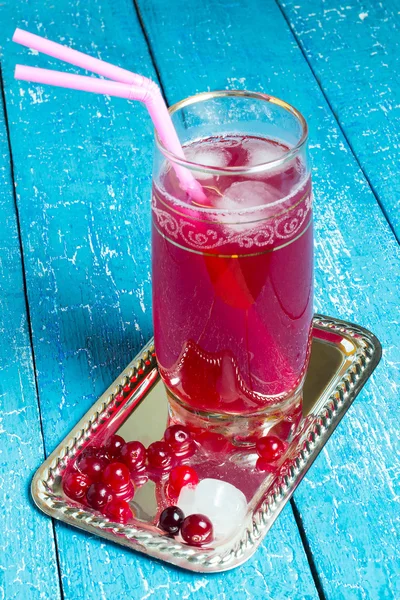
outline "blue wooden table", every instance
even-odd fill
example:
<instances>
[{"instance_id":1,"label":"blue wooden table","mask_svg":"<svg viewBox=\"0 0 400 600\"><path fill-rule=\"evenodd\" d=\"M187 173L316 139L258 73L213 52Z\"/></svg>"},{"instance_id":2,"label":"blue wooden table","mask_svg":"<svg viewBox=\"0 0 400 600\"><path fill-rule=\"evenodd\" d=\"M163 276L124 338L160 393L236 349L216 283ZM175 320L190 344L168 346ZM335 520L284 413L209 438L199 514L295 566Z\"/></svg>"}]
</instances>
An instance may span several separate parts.
<instances>
[{"instance_id":1,"label":"blue wooden table","mask_svg":"<svg viewBox=\"0 0 400 600\"><path fill-rule=\"evenodd\" d=\"M293 599L400 599L399 479L400 331L400 0L345 0L135 0L5 0L0 3L1 98L0 109L0 489L0 599L184 600L229 600L238 598ZM150 223L149 202L152 154L152 128L144 108L135 103L17 82L12 77L16 62L57 69L58 63L10 43L12 32L18 26L141 73L161 83L169 104L198 91L228 88L264 91L283 98L297 106L309 121L316 209L316 310L370 327L384 345L382 362L252 560L233 572L210 576L196 575L163 565L46 518L33 507L28 488L33 472L151 336Z\"/></svg>"}]
</instances>

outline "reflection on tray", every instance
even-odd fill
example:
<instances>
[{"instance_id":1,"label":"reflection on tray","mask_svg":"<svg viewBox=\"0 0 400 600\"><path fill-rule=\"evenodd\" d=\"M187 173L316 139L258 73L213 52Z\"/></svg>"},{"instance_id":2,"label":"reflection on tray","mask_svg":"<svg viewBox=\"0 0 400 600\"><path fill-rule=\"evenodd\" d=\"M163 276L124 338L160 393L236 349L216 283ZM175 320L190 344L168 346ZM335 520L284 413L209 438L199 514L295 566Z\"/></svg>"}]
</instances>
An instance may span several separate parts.
<instances>
[{"instance_id":1,"label":"reflection on tray","mask_svg":"<svg viewBox=\"0 0 400 600\"><path fill-rule=\"evenodd\" d=\"M259 447L234 447L232 440L206 431L194 431L189 453L175 454L166 471L152 471L148 463L142 462L140 474L128 470L126 489L120 489L125 504L129 502L127 519L118 521L105 505L95 510L88 498L89 488L82 497L73 498L66 492L65 479L70 473L81 476L80 462L84 456L105 456L103 468L114 465L120 455L109 453L119 435L127 442L138 441L146 447L163 437L170 424L166 392L157 372L153 347L148 345L138 360L133 361L111 388L101 397L91 410L39 469L32 484L33 497L40 508L52 516L107 538L195 571L221 571L239 565L250 556L266 533L345 412L379 361L381 349L378 340L365 329L335 320L316 316L310 364L304 388L303 417L298 427L276 433L284 447L278 458L265 462ZM163 509L179 502L186 510L211 503L214 511L219 495L223 500L221 511L213 513L215 535L213 541L200 548L186 544L180 535L170 539L159 527L159 517ZM168 470L173 464L192 465L200 481L183 501L171 489ZM143 462L146 452L141 445ZM235 518L229 520L228 515L236 514ZM96 496L95 504L102 499ZM135 488L133 499L132 480Z\"/></svg>"},{"instance_id":2,"label":"reflection on tray","mask_svg":"<svg viewBox=\"0 0 400 600\"><path fill-rule=\"evenodd\" d=\"M313 340L310 364L304 388L303 408L304 426L303 434L296 437L288 448L280 461L270 473L256 468L258 457L254 449L246 450L235 448L228 444L221 448L214 444L199 445L198 451L191 459L185 462L195 468L201 479L211 478L227 482L233 485L244 493L249 504L257 501L260 488L264 489L266 485L270 487L280 472L280 468L296 449L303 438L310 421L305 417L310 417L324 401L331 391L340 372L346 369L356 348L353 343L334 332L323 332L319 330ZM159 376L155 383L116 432L127 441L138 440L147 447L154 441L161 440L168 425L168 406L166 390ZM159 513L170 502L162 489L166 486L161 482L148 481L145 485L139 488L132 502L137 519L156 524Z\"/></svg>"}]
</instances>

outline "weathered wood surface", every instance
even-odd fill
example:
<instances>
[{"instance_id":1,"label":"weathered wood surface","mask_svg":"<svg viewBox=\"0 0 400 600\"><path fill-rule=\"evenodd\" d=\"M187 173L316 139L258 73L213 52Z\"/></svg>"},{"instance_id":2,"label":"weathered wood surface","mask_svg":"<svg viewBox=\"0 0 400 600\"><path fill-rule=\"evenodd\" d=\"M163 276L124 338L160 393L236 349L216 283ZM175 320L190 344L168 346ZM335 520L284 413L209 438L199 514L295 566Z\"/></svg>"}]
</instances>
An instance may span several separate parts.
<instances>
[{"instance_id":1,"label":"weathered wood surface","mask_svg":"<svg viewBox=\"0 0 400 600\"><path fill-rule=\"evenodd\" d=\"M142 108L125 102L13 82L12 73L15 62L60 68L59 64L9 44L14 26L21 26L156 77L134 10L129 2L98 1L32 5L26 1L0 4L0 41L15 170L44 435L47 452L53 448L150 335L149 215L148 204L151 168L151 126ZM316 202L316 309L364 324L378 334L384 346L384 361L295 495L324 595L329 598L399 598L398 523L398 401L400 352L397 348L400 265L399 249L372 193L277 6L270 0L199 2L141 0L140 6L154 56L170 103L196 91L226 87L264 90L286 98L301 109L310 123ZM2 409L1 438L6 434L6 469L0 465L1 489L23 500L3 513L6 525L20 523L5 537L6 559L0 557L0 580L5 598L58 598L58 583L50 521L36 512L28 500L27 481L43 456L22 289L21 271L6 145L2 142L6 176L0 190L3 217L0 235L3 340L16 339L14 355L3 342L0 375L13 399ZM56 529L65 598L233 598L244 592L248 598L313 598L317 596L290 509L286 509L252 562L235 572L206 578L166 567L59 524ZM339 110L338 92L324 88L346 134L393 225L397 228L389 191L397 191L395 142L398 138L393 107L383 126L362 113L364 85L372 85L382 70L363 55L365 46L356 35L342 46L359 44L359 62L370 69L358 82L359 114L349 127L351 114ZM395 48L389 25L397 23L392 3L384 7L394 13L386 26L386 48ZM377 126L379 132L363 144L361 132ZM343 63L337 63L336 70L350 69L348 55L341 48ZM369 163L369 142L380 159ZM16 383L20 378L28 382L23 395ZM331 44L318 52L331 58ZM288 10L302 11L286 3L284 11L295 22ZM330 3L327 15L343 10ZM306 31L297 31L305 50Z\"/></svg>"},{"instance_id":2,"label":"weathered wood surface","mask_svg":"<svg viewBox=\"0 0 400 600\"><path fill-rule=\"evenodd\" d=\"M139 0L139 4L161 78L170 103L204 89L241 88L264 91L287 99L302 111L310 124L310 143L316 204L316 308L322 312L360 323L375 332L383 343L383 359L374 376L349 412L295 495L317 570L326 598L400 598L399 525L398 516L399 438L398 434L400 377L399 322L400 262L399 246L328 105L305 59L276 4L262 0L203 2L187 3L182 0L166 3L161 0ZM392 163L390 169L398 169L398 164ZM362 122L362 110L357 118ZM383 139L378 137L377 148ZM369 79L373 86L373 72Z\"/></svg>"},{"instance_id":3,"label":"weathered wood surface","mask_svg":"<svg viewBox=\"0 0 400 600\"><path fill-rule=\"evenodd\" d=\"M25 300L19 238L13 193L11 166L3 106L0 95L0 212L1 216L0 235L0 331L1 337L0 360L0 588L0 598L5 600L36 599L50 598L57 600L60 595L52 522L33 508L29 487L32 474L44 460L43 440L41 431L39 410L35 382Z\"/></svg>"},{"instance_id":4,"label":"weathered wood surface","mask_svg":"<svg viewBox=\"0 0 400 600\"><path fill-rule=\"evenodd\" d=\"M386 0L382 2L375 0L351 0L341 3L334 0L278 0L291 26L359 161L400 240L400 15L400 4L398 0Z\"/></svg>"},{"instance_id":5,"label":"weathered wood surface","mask_svg":"<svg viewBox=\"0 0 400 600\"><path fill-rule=\"evenodd\" d=\"M123 101L15 82L13 78L14 64L21 63L59 68L60 64L9 43L16 25L65 43L72 43L82 50L155 78L155 74L134 8L129 1L96 0L53 3L45 0L35 5L25 1L0 4L0 21L7 24L0 34L7 109L13 150L27 284L45 448L50 452L151 335L149 204L151 174L152 128L143 107ZM74 600L78 598L186 598L233 599L244 593L249 597L295 598L300 588L302 597L314 599L318 596L291 509L287 507L255 558L238 571L210 577L198 576L170 568L60 524L55 525L64 598ZM23 507L39 519L27 500ZM42 555L47 556L51 547L49 543ZM16 369L25 367L16 361Z\"/></svg>"}]
</instances>

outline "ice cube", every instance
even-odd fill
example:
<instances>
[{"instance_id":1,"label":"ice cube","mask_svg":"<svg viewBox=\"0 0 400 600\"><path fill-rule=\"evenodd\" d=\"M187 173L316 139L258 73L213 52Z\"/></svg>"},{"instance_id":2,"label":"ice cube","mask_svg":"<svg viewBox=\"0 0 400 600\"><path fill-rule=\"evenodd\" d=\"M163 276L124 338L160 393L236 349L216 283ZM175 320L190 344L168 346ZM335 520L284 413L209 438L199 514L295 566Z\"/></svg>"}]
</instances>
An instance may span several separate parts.
<instances>
[{"instance_id":1,"label":"ice cube","mask_svg":"<svg viewBox=\"0 0 400 600\"><path fill-rule=\"evenodd\" d=\"M196 508L195 504L196 498L196 487L191 486L187 485L183 486L180 492L177 505L184 512L185 516L196 513Z\"/></svg>"},{"instance_id":2,"label":"ice cube","mask_svg":"<svg viewBox=\"0 0 400 600\"><path fill-rule=\"evenodd\" d=\"M251 167L264 164L281 158L287 151L282 145L276 143L264 141L259 141L253 138L249 138L244 140L243 141L243 147L247 152L247 158L246 165ZM265 171L260 175L264 176L270 172Z\"/></svg>"},{"instance_id":3,"label":"ice cube","mask_svg":"<svg viewBox=\"0 0 400 600\"><path fill-rule=\"evenodd\" d=\"M186 159L199 165L203 165L208 167L223 168L228 166L231 158L229 151L217 146L216 144L203 144L199 146L194 145L186 147L184 149ZM213 177L213 175L209 173L203 173L196 170L195 175L196 179L209 179Z\"/></svg>"},{"instance_id":4,"label":"ice cube","mask_svg":"<svg viewBox=\"0 0 400 600\"><path fill-rule=\"evenodd\" d=\"M187 486L183 487L180 493L178 501L178 506L184 512L185 516L196 513L203 514L209 518L213 524L214 534L216 539L224 539L232 535L240 526L243 522L247 511L247 501L243 492L233 485L227 482L215 479L208 478L200 481L200 483L194 488Z\"/></svg>"},{"instance_id":5,"label":"ice cube","mask_svg":"<svg viewBox=\"0 0 400 600\"><path fill-rule=\"evenodd\" d=\"M282 197L280 193L274 186L264 182L247 180L233 183L224 193L218 203L218 208L223 208L229 210L239 210L269 204L278 200Z\"/></svg>"}]
</instances>

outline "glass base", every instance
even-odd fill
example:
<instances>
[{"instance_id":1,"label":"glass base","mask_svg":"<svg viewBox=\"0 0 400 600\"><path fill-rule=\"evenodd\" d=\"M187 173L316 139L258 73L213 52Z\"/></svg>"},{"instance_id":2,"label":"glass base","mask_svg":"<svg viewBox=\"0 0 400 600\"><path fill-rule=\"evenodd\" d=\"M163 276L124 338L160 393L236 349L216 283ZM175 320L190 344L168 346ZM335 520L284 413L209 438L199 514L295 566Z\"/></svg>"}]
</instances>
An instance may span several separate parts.
<instances>
[{"instance_id":1,"label":"glass base","mask_svg":"<svg viewBox=\"0 0 400 600\"><path fill-rule=\"evenodd\" d=\"M300 387L289 397L275 405L268 407L264 410L256 413L241 415L237 414L218 414L196 410L179 400L166 385L166 389L169 406L169 415L172 422L181 424L195 432L200 431L217 436L222 436L235 446L252 446L257 439L268 434L277 435L286 442L291 442L297 431L302 419L303 390L303 381Z\"/></svg>"}]
</instances>

